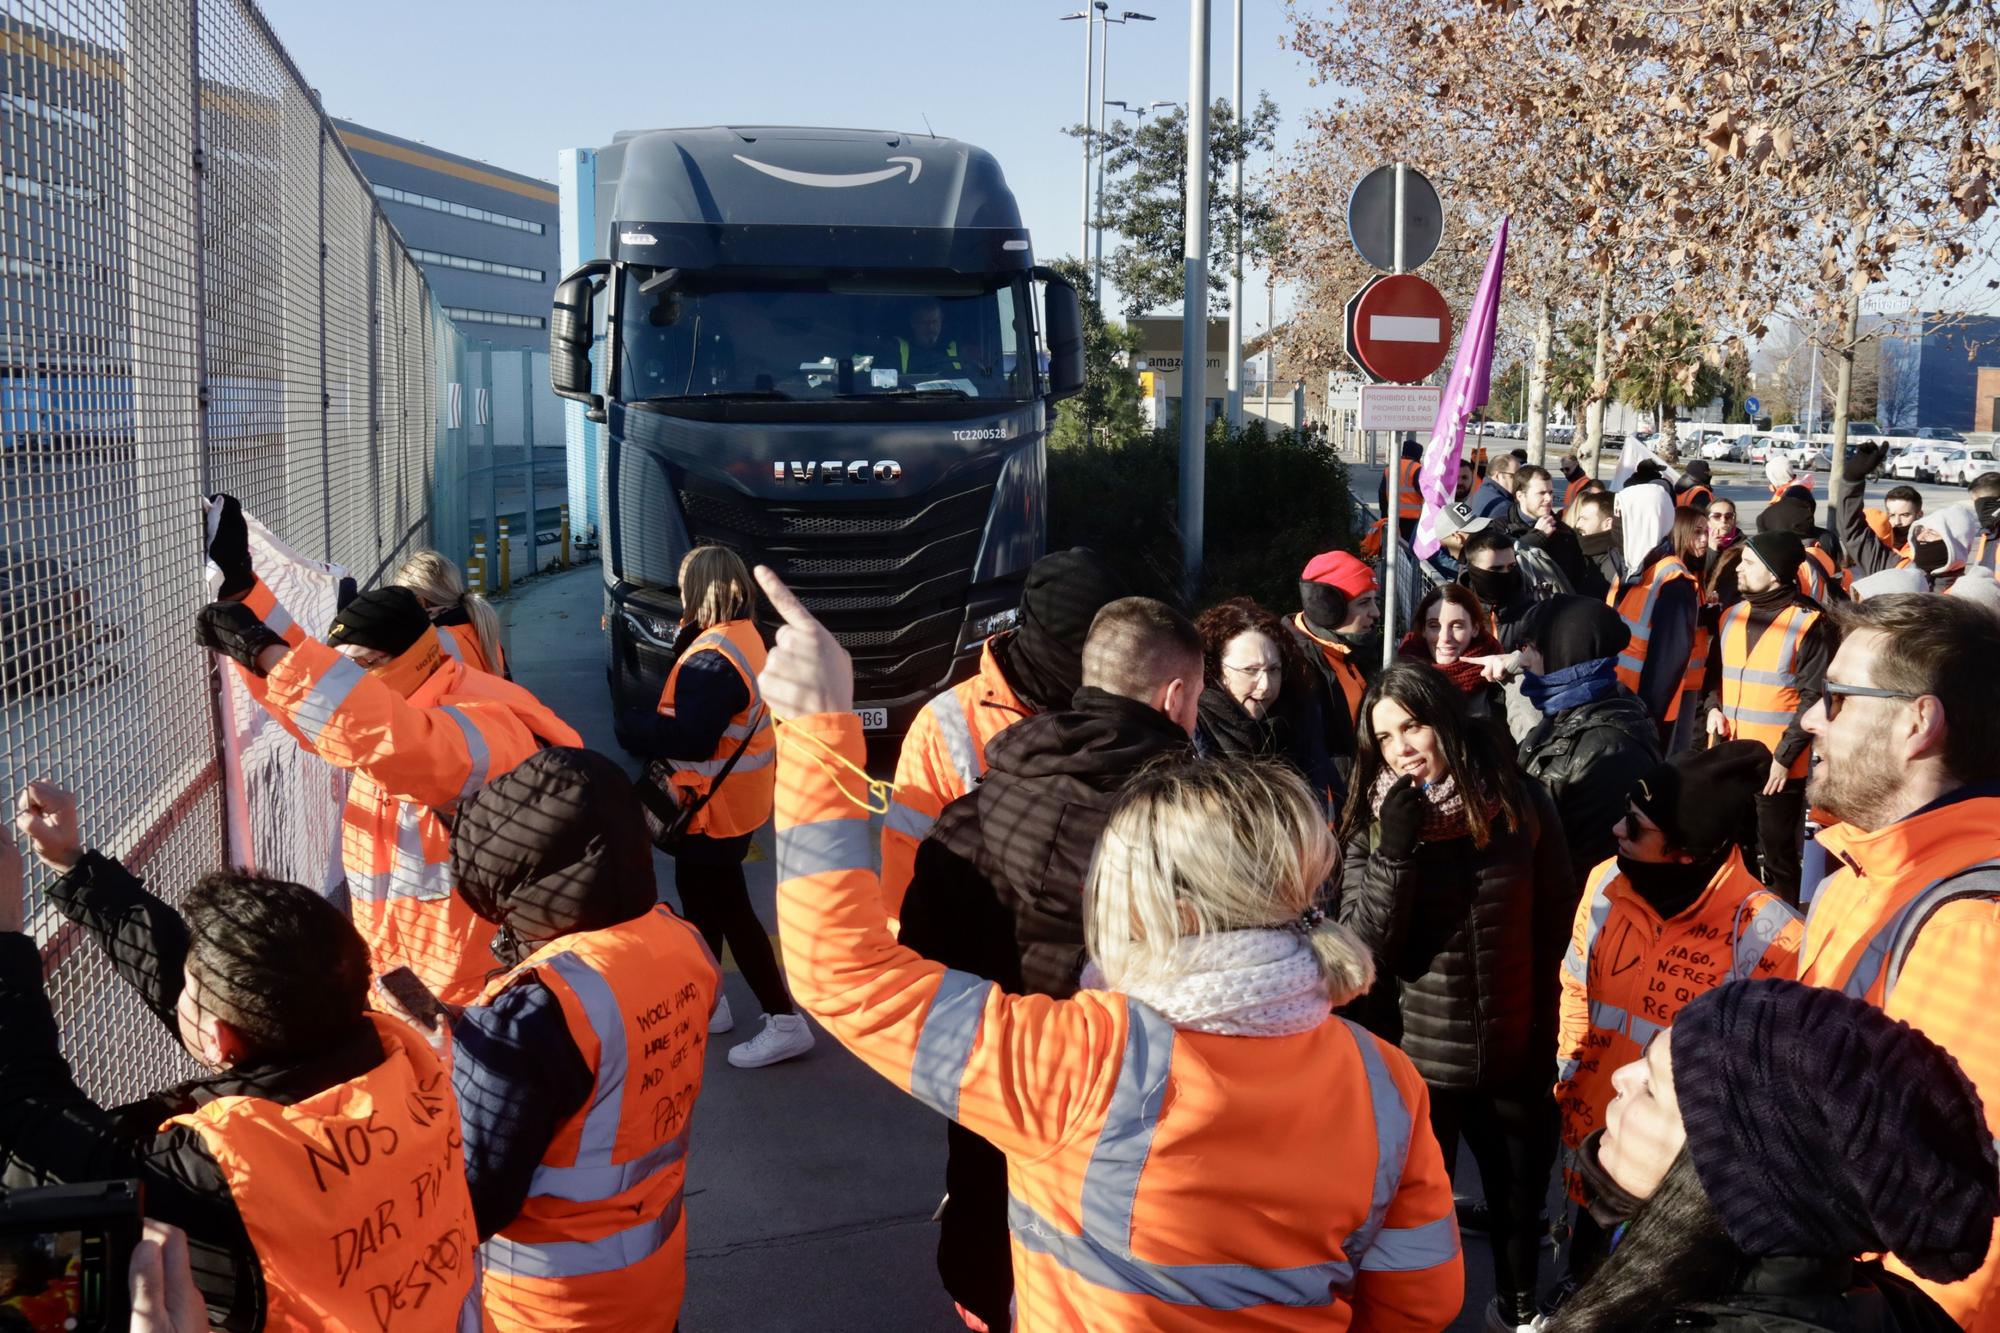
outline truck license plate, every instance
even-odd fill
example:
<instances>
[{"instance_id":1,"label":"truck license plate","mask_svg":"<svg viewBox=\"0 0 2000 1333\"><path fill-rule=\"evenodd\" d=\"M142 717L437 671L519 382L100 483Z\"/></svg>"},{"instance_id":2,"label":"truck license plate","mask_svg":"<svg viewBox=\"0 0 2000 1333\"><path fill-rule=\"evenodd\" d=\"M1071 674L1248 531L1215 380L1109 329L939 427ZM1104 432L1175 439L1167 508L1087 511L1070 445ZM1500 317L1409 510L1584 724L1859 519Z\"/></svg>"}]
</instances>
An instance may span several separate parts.
<instances>
[{"instance_id":1,"label":"truck license plate","mask_svg":"<svg viewBox=\"0 0 2000 1333\"><path fill-rule=\"evenodd\" d=\"M889 724L886 708L864 708L856 709L865 731L875 731L886 730Z\"/></svg>"}]
</instances>

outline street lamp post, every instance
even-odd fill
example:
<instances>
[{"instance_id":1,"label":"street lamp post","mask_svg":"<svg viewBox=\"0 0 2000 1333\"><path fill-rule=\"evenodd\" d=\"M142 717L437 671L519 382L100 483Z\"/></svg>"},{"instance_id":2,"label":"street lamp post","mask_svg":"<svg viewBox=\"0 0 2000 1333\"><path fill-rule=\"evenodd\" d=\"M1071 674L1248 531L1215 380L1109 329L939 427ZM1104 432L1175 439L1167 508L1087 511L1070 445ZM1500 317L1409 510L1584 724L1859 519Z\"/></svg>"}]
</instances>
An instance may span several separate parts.
<instances>
[{"instance_id":1,"label":"street lamp post","mask_svg":"<svg viewBox=\"0 0 2000 1333\"><path fill-rule=\"evenodd\" d=\"M1206 334L1207 301L1209 0L1190 0L1188 127L1186 151L1186 209L1184 221L1184 285L1181 380L1181 426L1178 516L1182 535L1185 595L1191 604L1197 590L1204 547Z\"/></svg>"},{"instance_id":2,"label":"street lamp post","mask_svg":"<svg viewBox=\"0 0 2000 1333\"><path fill-rule=\"evenodd\" d=\"M1231 167L1232 212L1234 221L1232 244L1228 321L1228 346L1226 380L1226 403L1231 430L1241 430L1243 423L1242 343L1243 261L1243 157L1239 150ZM1243 0L1234 0L1233 76L1231 109L1241 136L1244 119L1243 96ZM1265 408L1268 417L1268 387Z\"/></svg>"},{"instance_id":3,"label":"street lamp post","mask_svg":"<svg viewBox=\"0 0 2000 1333\"><path fill-rule=\"evenodd\" d=\"M1062 16L1062 21L1084 20L1086 36L1084 123L1081 225L1078 257L1080 261L1088 259L1090 252L1091 228L1091 201L1093 140L1091 121L1096 93L1093 84L1095 69L1095 23L1092 10L1087 9Z\"/></svg>"},{"instance_id":4,"label":"street lamp post","mask_svg":"<svg viewBox=\"0 0 2000 1333\"><path fill-rule=\"evenodd\" d=\"M1108 61L1109 34L1111 25L1139 21L1148 22L1155 21L1155 16L1125 9L1117 19L1110 16L1107 0L1095 0L1094 8L1099 12L1104 30L1098 53L1098 88L1097 131L1094 137L1096 160L1095 209L1091 255L1093 291L1101 292L1105 131L1107 125Z\"/></svg>"}]
</instances>

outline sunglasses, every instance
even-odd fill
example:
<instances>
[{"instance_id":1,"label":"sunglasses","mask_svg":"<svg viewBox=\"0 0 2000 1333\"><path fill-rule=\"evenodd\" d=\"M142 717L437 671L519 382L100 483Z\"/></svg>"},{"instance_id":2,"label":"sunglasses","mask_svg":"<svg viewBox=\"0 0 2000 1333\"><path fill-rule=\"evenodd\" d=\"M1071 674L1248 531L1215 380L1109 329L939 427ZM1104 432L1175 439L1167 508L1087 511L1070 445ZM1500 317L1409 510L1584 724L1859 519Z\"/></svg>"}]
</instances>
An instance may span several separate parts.
<instances>
[{"instance_id":1,"label":"sunglasses","mask_svg":"<svg viewBox=\"0 0 2000 1333\"><path fill-rule=\"evenodd\" d=\"M1824 683L1822 701L1828 722L1832 722L1838 715L1846 698L1853 697L1911 700L1925 696L1920 693L1905 692L1874 687L1842 685L1829 680Z\"/></svg>"}]
</instances>

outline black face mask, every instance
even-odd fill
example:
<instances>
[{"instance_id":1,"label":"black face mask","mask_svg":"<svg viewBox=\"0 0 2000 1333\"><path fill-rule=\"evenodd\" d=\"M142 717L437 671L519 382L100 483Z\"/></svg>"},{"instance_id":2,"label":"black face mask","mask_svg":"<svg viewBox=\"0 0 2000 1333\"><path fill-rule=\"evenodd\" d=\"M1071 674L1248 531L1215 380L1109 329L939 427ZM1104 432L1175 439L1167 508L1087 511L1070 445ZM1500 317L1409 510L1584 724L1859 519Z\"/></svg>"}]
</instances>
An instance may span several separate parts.
<instances>
[{"instance_id":1,"label":"black face mask","mask_svg":"<svg viewBox=\"0 0 2000 1333\"><path fill-rule=\"evenodd\" d=\"M1895 549L1900 549L1907 543L1910 525L1906 524L1895 524L1890 524L1891 544Z\"/></svg>"},{"instance_id":2,"label":"black face mask","mask_svg":"<svg viewBox=\"0 0 2000 1333\"><path fill-rule=\"evenodd\" d=\"M1949 560L1948 548L1943 540L1932 538L1919 538L1912 545L1912 564L1926 573L1934 573L1945 568Z\"/></svg>"},{"instance_id":3,"label":"black face mask","mask_svg":"<svg viewBox=\"0 0 2000 1333\"><path fill-rule=\"evenodd\" d=\"M1694 862L1651 863L1634 861L1622 855L1616 857L1619 872L1639 895L1664 919L1675 917L1695 902L1713 879L1731 848L1726 845L1709 856Z\"/></svg>"},{"instance_id":4,"label":"black face mask","mask_svg":"<svg viewBox=\"0 0 2000 1333\"><path fill-rule=\"evenodd\" d=\"M1981 527L1989 531L2000 529L2000 497L1976 498L1973 503L1976 514Z\"/></svg>"},{"instance_id":5,"label":"black face mask","mask_svg":"<svg viewBox=\"0 0 2000 1333\"><path fill-rule=\"evenodd\" d=\"M1463 576L1464 582L1485 604L1498 606L1509 604L1519 597L1523 587L1523 579L1518 566L1501 569L1466 568Z\"/></svg>"}]
</instances>

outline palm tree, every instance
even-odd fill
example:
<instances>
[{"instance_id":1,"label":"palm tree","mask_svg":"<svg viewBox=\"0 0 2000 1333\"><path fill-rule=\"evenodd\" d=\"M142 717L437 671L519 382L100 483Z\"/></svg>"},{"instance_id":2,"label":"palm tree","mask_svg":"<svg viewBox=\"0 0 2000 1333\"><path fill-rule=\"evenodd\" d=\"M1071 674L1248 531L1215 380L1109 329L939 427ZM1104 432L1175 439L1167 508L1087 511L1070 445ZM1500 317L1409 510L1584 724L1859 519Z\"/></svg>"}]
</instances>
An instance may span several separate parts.
<instances>
[{"instance_id":1,"label":"palm tree","mask_svg":"<svg viewBox=\"0 0 2000 1333\"><path fill-rule=\"evenodd\" d=\"M1704 328L1686 311L1671 306L1665 310L1636 318L1622 346L1614 378L1620 400L1656 412L1662 439L1660 452L1671 461L1676 455L1674 410L1710 401L1721 389L1721 375L1706 357L1711 345Z\"/></svg>"}]
</instances>

